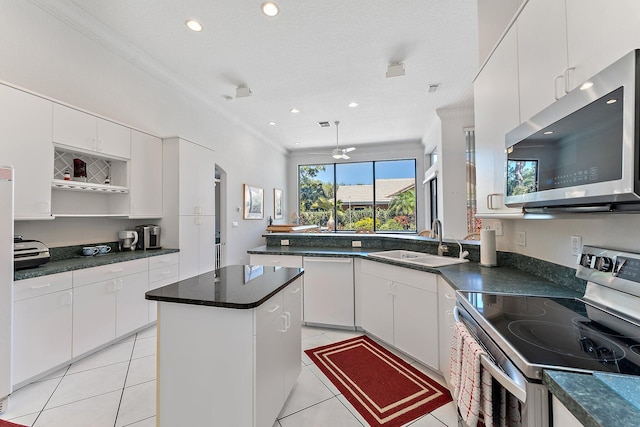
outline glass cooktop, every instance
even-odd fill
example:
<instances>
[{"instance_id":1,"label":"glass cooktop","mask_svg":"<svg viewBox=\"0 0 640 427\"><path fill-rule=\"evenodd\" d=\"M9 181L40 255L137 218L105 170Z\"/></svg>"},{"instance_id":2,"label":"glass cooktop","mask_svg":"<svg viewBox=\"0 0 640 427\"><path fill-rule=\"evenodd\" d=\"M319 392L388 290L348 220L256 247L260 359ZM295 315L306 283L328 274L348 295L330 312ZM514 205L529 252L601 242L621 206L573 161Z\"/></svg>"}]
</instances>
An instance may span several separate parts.
<instances>
[{"instance_id":1,"label":"glass cooktop","mask_svg":"<svg viewBox=\"0 0 640 427\"><path fill-rule=\"evenodd\" d=\"M598 371L640 375L640 326L599 309L578 299L541 297L484 293L460 291L459 297L463 298L463 306L471 305L478 313L470 313L485 331L489 327L499 334L498 338L503 342L496 342L500 346L508 345L530 365L589 372Z\"/></svg>"}]
</instances>

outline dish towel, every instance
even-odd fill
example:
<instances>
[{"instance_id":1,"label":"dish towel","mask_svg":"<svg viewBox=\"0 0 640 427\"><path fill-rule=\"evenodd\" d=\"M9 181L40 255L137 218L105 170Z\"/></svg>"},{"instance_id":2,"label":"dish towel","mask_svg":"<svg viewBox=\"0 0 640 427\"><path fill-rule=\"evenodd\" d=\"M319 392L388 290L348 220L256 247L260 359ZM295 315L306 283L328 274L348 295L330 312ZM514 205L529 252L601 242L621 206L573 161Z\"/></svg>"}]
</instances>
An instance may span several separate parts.
<instances>
[{"instance_id":1,"label":"dish towel","mask_svg":"<svg viewBox=\"0 0 640 427\"><path fill-rule=\"evenodd\" d=\"M470 333L462 322L456 322L454 327L451 352L450 381L452 385L452 395L462 418L468 426L476 427L481 416L486 427L493 427L493 402L492 398L493 386L493 380L489 372L481 368L481 355L487 354Z\"/></svg>"}]
</instances>

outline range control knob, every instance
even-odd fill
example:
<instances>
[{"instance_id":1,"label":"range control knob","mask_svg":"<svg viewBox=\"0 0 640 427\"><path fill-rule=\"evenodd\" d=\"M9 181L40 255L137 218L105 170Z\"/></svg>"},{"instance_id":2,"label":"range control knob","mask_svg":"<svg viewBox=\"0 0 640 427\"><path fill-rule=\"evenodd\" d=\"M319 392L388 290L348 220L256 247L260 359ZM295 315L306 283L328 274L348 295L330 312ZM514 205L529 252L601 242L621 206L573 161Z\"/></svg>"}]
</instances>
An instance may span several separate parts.
<instances>
[{"instance_id":1,"label":"range control knob","mask_svg":"<svg viewBox=\"0 0 640 427\"><path fill-rule=\"evenodd\" d=\"M583 254L580 261L580 264L585 267L591 267L592 257L592 255L588 254Z\"/></svg>"},{"instance_id":2,"label":"range control knob","mask_svg":"<svg viewBox=\"0 0 640 427\"><path fill-rule=\"evenodd\" d=\"M611 258L605 257L597 257L595 265L595 268L599 271L605 272L609 272L612 271L613 267L613 262Z\"/></svg>"}]
</instances>

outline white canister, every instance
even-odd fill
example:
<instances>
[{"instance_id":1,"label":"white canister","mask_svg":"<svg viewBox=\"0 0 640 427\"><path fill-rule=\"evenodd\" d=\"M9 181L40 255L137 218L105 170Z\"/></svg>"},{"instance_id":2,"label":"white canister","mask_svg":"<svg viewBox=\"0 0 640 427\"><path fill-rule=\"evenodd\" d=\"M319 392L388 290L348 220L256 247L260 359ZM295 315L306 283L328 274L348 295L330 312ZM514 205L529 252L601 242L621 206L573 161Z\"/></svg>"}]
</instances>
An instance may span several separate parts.
<instances>
[{"instance_id":1,"label":"white canister","mask_svg":"<svg viewBox=\"0 0 640 427\"><path fill-rule=\"evenodd\" d=\"M487 229L481 229L480 234L480 240L481 244L480 251L480 266L491 267L497 266L496 239L495 230Z\"/></svg>"}]
</instances>

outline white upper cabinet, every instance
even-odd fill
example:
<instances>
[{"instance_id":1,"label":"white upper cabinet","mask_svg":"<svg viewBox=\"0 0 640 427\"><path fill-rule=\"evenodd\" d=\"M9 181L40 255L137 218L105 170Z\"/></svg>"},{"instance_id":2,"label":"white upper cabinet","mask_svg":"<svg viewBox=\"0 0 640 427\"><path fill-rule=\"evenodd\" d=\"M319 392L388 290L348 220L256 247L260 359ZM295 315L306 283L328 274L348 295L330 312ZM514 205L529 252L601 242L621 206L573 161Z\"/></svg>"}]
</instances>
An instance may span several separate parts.
<instances>
[{"instance_id":1,"label":"white upper cabinet","mask_svg":"<svg viewBox=\"0 0 640 427\"><path fill-rule=\"evenodd\" d=\"M520 213L520 209L508 208L504 206L504 186L505 134L520 123L518 88L519 84L518 71L517 27L513 26L507 33L502 41L497 47L474 82L474 105L476 148L477 188L477 214L481 216L496 216Z\"/></svg>"},{"instance_id":2,"label":"white upper cabinet","mask_svg":"<svg viewBox=\"0 0 640 427\"><path fill-rule=\"evenodd\" d=\"M522 121L526 121L546 107L565 94L565 84L569 84L564 75L568 72L565 2L556 0L530 0L519 16L517 22L518 44L517 42L519 80L520 116Z\"/></svg>"},{"instance_id":3,"label":"white upper cabinet","mask_svg":"<svg viewBox=\"0 0 640 427\"><path fill-rule=\"evenodd\" d=\"M131 205L131 216L140 218L161 217L163 212L163 201L162 186L163 182L162 169L162 140L153 136L133 130L132 133L130 179L129 186Z\"/></svg>"},{"instance_id":4,"label":"white upper cabinet","mask_svg":"<svg viewBox=\"0 0 640 427\"><path fill-rule=\"evenodd\" d=\"M131 129L69 107L54 103L53 110L53 142L78 149L84 152L95 153L105 157L110 157L124 159L129 159L131 154Z\"/></svg>"},{"instance_id":5,"label":"white upper cabinet","mask_svg":"<svg viewBox=\"0 0 640 427\"><path fill-rule=\"evenodd\" d=\"M4 141L0 144L0 164L14 166L15 182L14 209L15 219L51 219L51 181L53 174L53 165L54 149L51 143L52 115L52 102L4 85L0 85L0 133Z\"/></svg>"},{"instance_id":6,"label":"white upper cabinet","mask_svg":"<svg viewBox=\"0 0 640 427\"><path fill-rule=\"evenodd\" d=\"M566 0L567 18L568 66L573 68L569 75L570 90L576 87L632 50L640 47L640 32L637 27L640 20L640 3L636 0L618 0L614 1L600 0Z\"/></svg>"}]
</instances>

